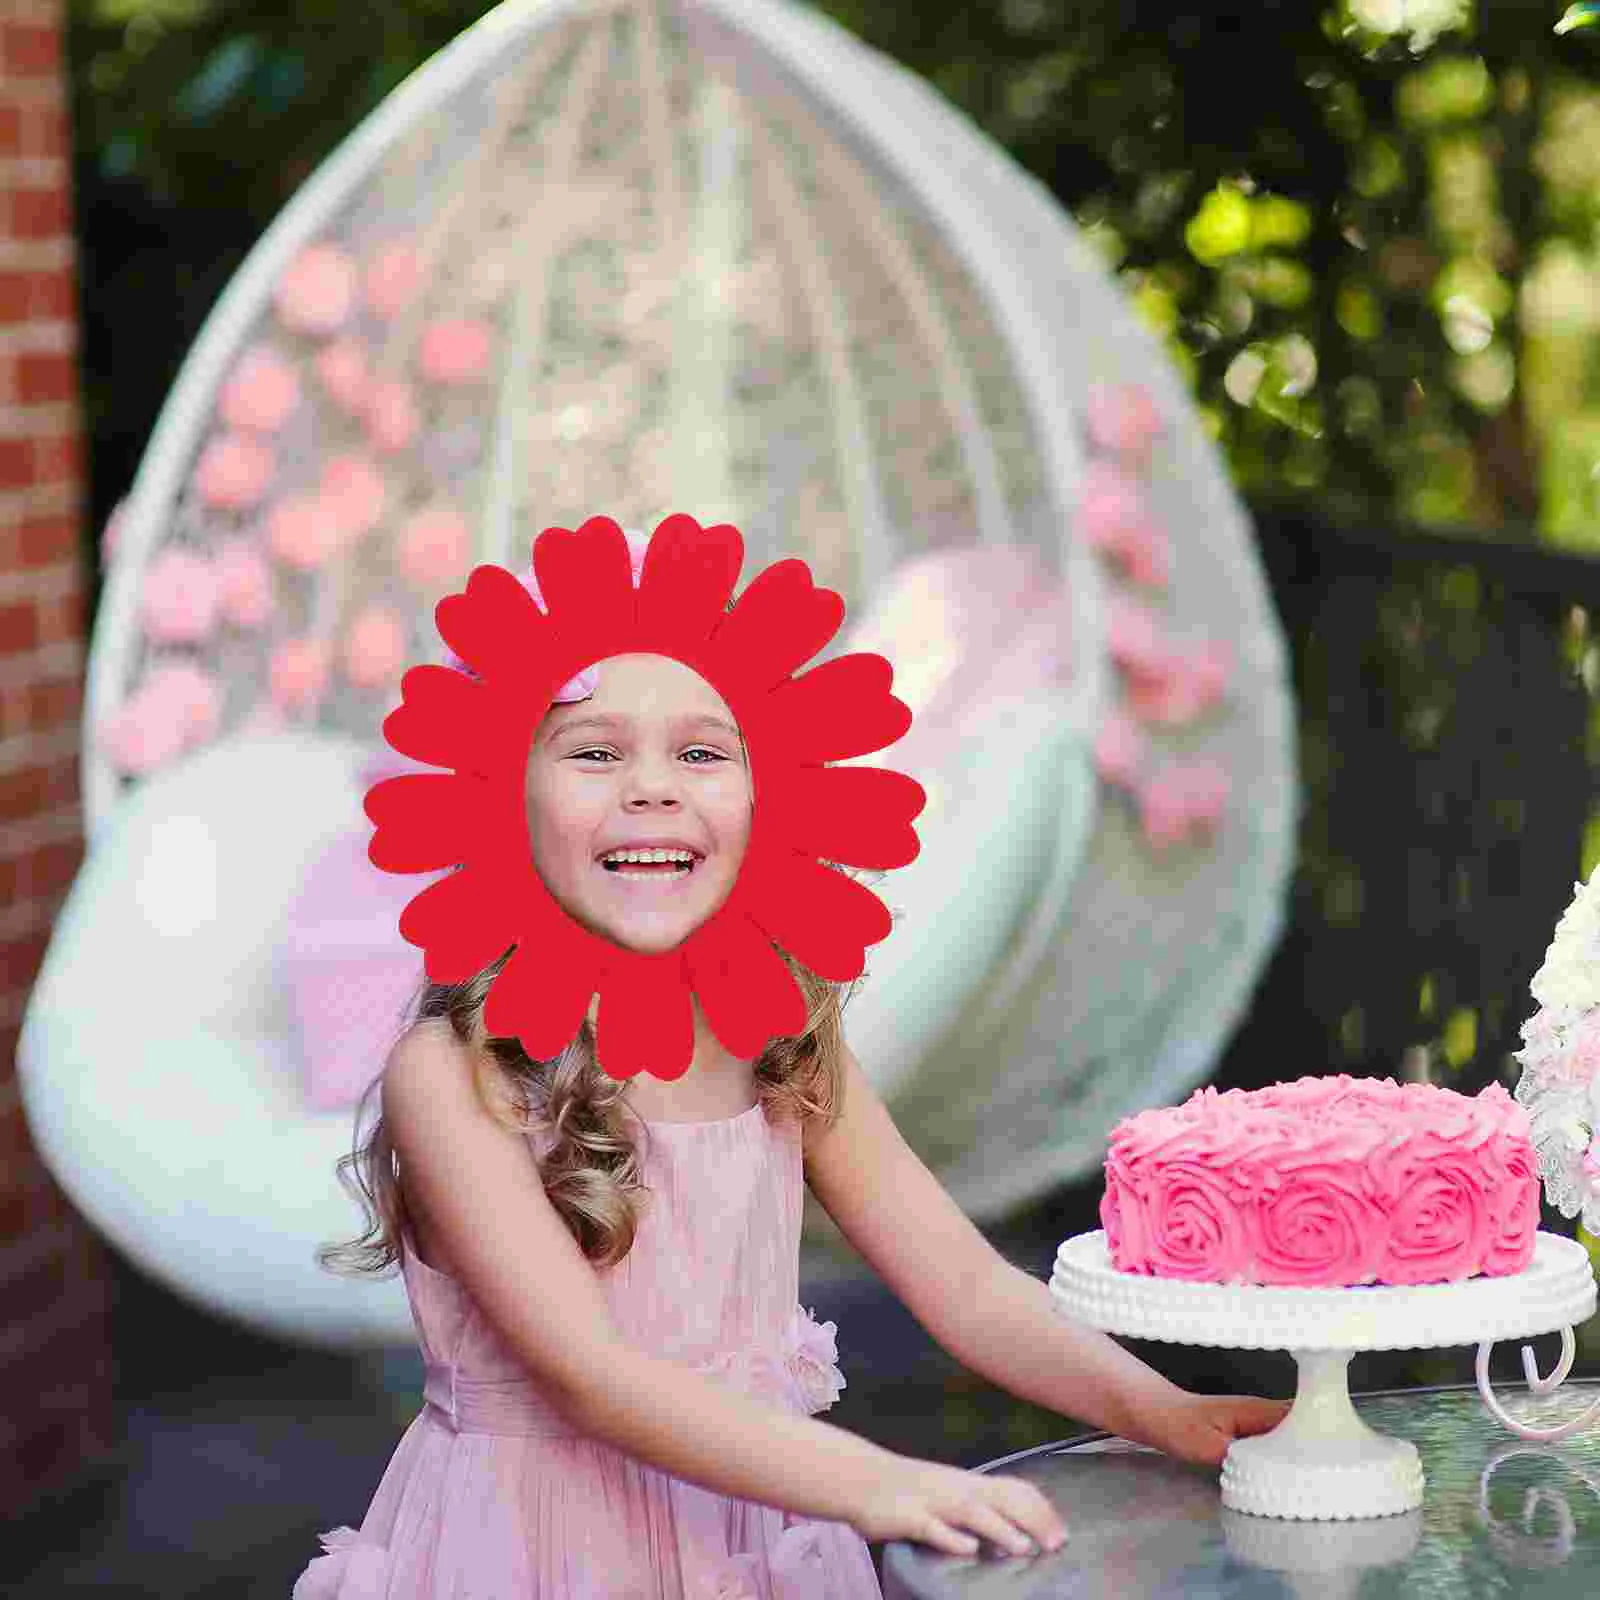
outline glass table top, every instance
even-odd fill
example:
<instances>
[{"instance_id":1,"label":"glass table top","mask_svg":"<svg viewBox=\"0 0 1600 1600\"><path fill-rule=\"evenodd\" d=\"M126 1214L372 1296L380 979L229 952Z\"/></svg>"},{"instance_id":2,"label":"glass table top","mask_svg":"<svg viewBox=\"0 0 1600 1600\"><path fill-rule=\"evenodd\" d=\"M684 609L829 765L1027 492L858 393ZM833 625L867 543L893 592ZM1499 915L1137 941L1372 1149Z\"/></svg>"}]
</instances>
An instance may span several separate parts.
<instances>
[{"instance_id":1,"label":"glass table top","mask_svg":"<svg viewBox=\"0 0 1600 1600\"><path fill-rule=\"evenodd\" d=\"M1036 1482L1069 1524L1069 1542L1059 1553L1031 1558L952 1558L906 1543L887 1546L884 1565L885 1600L1022 1600L1166 1597L1310 1600L1516 1596L1523 1600L1600 1594L1600 1421L1558 1444L1527 1444L1491 1418L1475 1388L1468 1386L1354 1397L1358 1412L1378 1431L1409 1439L1420 1451L1427 1480L1425 1505L1407 1516L1339 1523L1281 1521L1237 1514L1221 1507L1217 1472L1188 1465L1112 1438L1048 1446L987 1466ZM1506 1411L1522 1423L1548 1428L1577 1416L1600 1396L1600 1380L1570 1381L1548 1396L1531 1396L1519 1382L1496 1387Z\"/></svg>"}]
</instances>

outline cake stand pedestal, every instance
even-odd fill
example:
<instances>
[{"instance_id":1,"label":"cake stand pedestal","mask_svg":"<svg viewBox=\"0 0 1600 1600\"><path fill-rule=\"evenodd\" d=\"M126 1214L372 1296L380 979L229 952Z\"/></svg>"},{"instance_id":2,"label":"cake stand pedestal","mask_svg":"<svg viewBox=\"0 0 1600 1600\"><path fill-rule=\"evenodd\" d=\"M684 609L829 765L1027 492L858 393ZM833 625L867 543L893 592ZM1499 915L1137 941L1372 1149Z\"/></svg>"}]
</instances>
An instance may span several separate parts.
<instances>
[{"instance_id":1,"label":"cake stand pedestal","mask_svg":"<svg viewBox=\"0 0 1600 1600\"><path fill-rule=\"evenodd\" d=\"M1379 1434L1357 1415L1348 1388L1348 1362L1357 1351L1480 1345L1480 1387L1502 1421L1485 1381L1488 1346L1502 1340L1570 1330L1596 1313L1598 1285L1587 1253L1578 1242L1541 1231L1530 1267L1516 1275L1414 1287L1300 1288L1224 1285L1151 1278L1114 1269L1102 1230L1069 1238L1059 1249L1050 1291L1064 1314L1107 1333L1173 1343L1225 1348L1289 1351L1298 1365L1298 1386L1293 1406L1283 1422L1268 1434L1236 1440L1229 1448L1220 1478L1223 1506L1253 1515L1306 1520L1328 1520L1400 1515L1423 1502L1424 1478L1418 1453L1411 1442ZM1533 1382L1544 1393L1558 1378Z\"/></svg>"}]
</instances>

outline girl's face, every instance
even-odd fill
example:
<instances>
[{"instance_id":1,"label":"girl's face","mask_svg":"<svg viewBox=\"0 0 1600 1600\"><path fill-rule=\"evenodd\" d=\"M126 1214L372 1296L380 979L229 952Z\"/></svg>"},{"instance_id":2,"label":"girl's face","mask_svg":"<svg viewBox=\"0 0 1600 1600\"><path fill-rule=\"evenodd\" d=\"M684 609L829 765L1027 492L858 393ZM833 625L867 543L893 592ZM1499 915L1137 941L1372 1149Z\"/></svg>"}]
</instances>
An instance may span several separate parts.
<instances>
[{"instance_id":1,"label":"girl's face","mask_svg":"<svg viewBox=\"0 0 1600 1600\"><path fill-rule=\"evenodd\" d=\"M590 932L635 952L655 955L674 948L701 926L724 904L737 878L748 841L752 809L751 779L739 732L727 705L708 682L682 663L663 656L637 654L612 657L598 664L599 687L588 701L552 706L535 734L529 756L525 789L529 836L535 868L559 905ZM690 852L689 864L619 862L614 853L631 848Z\"/></svg>"}]
</instances>

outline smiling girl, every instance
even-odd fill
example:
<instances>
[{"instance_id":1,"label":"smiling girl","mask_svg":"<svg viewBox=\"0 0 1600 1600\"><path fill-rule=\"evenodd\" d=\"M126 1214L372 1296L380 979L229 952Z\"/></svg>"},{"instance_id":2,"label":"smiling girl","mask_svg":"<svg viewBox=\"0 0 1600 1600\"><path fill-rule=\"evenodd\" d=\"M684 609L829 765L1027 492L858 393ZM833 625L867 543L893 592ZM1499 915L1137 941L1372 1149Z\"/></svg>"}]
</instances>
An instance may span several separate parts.
<instances>
[{"instance_id":1,"label":"smiling girl","mask_svg":"<svg viewBox=\"0 0 1600 1600\"><path fill-rule=\"evenodd\" d=\"M381 1078L382 1115L357 1159L372 1211L364 1269L401 1263L426 1363L425 1407L401 1440L359 1530L335 1529L294 1588L298 1600L864 1600L880 1594L866 1540L912 1539L953 1554L990 1544L1015 1555L1056 1547L1067 1534L1059 1512L1029 1483L904 1457L814 1419L841 1390L832 1326L799 1306L799 1246L805 1187L943 1348L976 1373L1022 1398L1195 1462L1217 1465L1232 1438L1276 1426L1279 1403L1183 1392L1106 1337L1059 1316L1045 1285L1001 1258L905 1143L842 1035L842 993L780 951L809 1003L803 1032L771 1041L756 1060L732 1057L696 1005L693 1061L681 1078L610 1079L595 1061L595 1009L559 1058L532 1061L516 1040L485 1033L483 1001L506 956L461 985L428 985ZM589 930L634 951L671 950L716 911L732 889L749 840L754 803L744 746L726 704L696 672L665 656L608 658L551 707L533 737L525 776L529 841L537 868L556 899Z\"/></svg>"}]
</instances>

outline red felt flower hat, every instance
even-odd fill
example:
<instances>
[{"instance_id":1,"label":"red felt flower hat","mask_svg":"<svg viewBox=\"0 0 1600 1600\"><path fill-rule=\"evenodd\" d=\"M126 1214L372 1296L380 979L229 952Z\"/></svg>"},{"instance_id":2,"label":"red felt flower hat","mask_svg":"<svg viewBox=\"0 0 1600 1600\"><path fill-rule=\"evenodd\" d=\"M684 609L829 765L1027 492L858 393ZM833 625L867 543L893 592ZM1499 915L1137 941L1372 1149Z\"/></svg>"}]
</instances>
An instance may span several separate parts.
<instances>
[{"instance_id":1,"label":"red felt flower hat","mask_svg":"<svg viewBox=\"0 0 1600 1600\"><path fill-rule=\"evenodd\" d=\"M411 899L400 919L401 936L420 949L433 982L461 983L516 947L485 999L484 1024L493 1035L517 1037L533 1059L551 1059L575 1038L597 994L596 1057L610 1076L676 1078L689 1068L693 1047L692 993L717 1039L736 1057L757 1057L772 1038L801 1032L806 1021L805 999L775 946L825 979L846 983L862 975L866 948L889 935L892 918L876 894L834 866L884 870L909 865L920 849L913 822L927 802L921 784L888 768L830 766L887 747L907 733L912 713L891 691L892 666L881 654L851 653L801 673L844 623L842 597L815 584L805 561L779 560L756 576L728 609L744 557L743 536L728 523L706 528L681 513L660 522L635 585L624 531L607 516L541 533L532 550L542 607L509 570L485 564L435 610L440 634L476 677L436 664L412 667L401 680L402 704L384 721L384 736L398 753L450 771L388 777L368 790L364 809L375 827L368 858L386 872L422 873L458 867ZM620 654L658 654L682 662L720 693L742 731L758 802L738 879L723 905L677 947L658 955L630 951L585 929L553 898L532 861L525 807L525 771L534 734L558 690L592 663Z\"/></svg>"}]
</instances>

